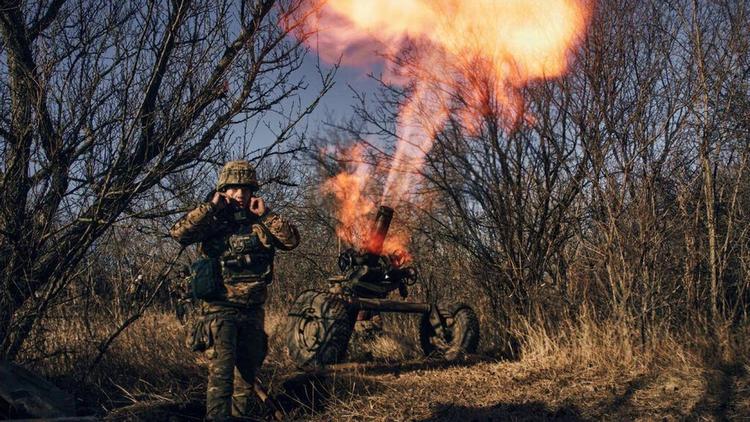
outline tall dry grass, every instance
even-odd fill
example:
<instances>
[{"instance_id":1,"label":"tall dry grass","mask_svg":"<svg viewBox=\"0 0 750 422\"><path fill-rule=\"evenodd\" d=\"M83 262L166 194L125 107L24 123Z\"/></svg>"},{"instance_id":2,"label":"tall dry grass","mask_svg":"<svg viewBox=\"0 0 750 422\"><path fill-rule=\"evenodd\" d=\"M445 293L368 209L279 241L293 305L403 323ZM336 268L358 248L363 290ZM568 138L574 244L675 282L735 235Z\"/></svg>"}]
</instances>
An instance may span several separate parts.
<instances>
[{"instance_id":1,"label":"tall dry grass","mask_svg":"<svg viewBox=\"0 0 750 422\"><path fill-rule=\"evenodd\" d=\"M313 374L299 373L285 354L282 332L284 313L279 309L269 309L265 325L271 347L260 378L278 396L292 419L319 420L450 420L472 414L480 419L496 413L550 417L569 415L594 418L681 418L693 415L715 415L714 409L727 404L711 390L738 392L750 385L746 376L727 379L720 367L730 356L738 374L746 371L748 353L745 341L748 331L719 333L726 345L719 347L705 332L679 333L665 329L650 336L651 342L642 345L640 334L629 321L597 320L585 312L575 321L558 321L553 331L546 321L515 319L513 335L521 339L519 359L511 361L482 358L452 365L422 360L417 343L415 318L386 317L384 334L352 339L350 357L361 364ZM117 337L97 367L89 368L97 352L98 340L109 334L113 323L102 318L87 323L81 318L52 319L45 326L44 341L30 341L40 347L24 351L27 364L76 394L81 414L94 414L127 420L199 420L202 416L207 361L202 354L190 351L184 343L185 329L172 314L152 310ZM724 416L736 416L750 410L749 401L734 393ZM491 327L485 327L482 334L491 337Z\"/></svg>"},{"instance_id":2,"label":"tall dry grass","mask_svg":"<svg viewBox=\"0 0 750 422\"><path fill-rule=\"evenodd\" d=\"M40 327L45 328L34 333L21 357L28 367L46 376L65 389L75 394L80 414L107 414L113 410L153 403L179 406L200 400L204 386L205 364L199 356L189 350L185 344L185 329L173 314L151 310L120 334L111 344L98 363L94 364L103 340L109 336L117 325L107 314L90 315L86 318L73 314L66 317L48 318Z\"/></svg>"},{"instance_id":3,"label":"tall dry grass","mask_svg":"<svg viewBox=\"0 0 750 422\"><path fill-rule=\"evenodd\" d=\"M374 392L368 396L349 395L345 389L332 396L337 397L324 413L310 416L315 420L579 420L680 420L692 418L703 420L721 420L750 416L750 408L746 393L749 380L746 360L735 361L735 367L717 367L721 361L717 348L700 333L662 331L653 333L653 340L647 344L641 343L640 332L627 322L608 320L600 321L585 315L575 322L564 322L553 332L544 321L516 321L516 336L522 339L519 359L512 361L465 362L452 365L395 365L393 371L365 370L360 374ZM731 339L742 349L746 350L736 332Z\"/></svg>"}]
</instances>

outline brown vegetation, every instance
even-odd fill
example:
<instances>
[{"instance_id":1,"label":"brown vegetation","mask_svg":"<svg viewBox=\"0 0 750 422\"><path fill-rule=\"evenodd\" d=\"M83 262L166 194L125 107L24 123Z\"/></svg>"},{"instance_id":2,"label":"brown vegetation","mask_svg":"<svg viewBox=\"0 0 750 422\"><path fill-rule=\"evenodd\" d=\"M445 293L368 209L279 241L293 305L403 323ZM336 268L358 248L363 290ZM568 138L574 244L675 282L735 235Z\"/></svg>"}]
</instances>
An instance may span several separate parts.
<instances>
[{"instance_id":1,"label":"brown vegetation","mask_svg":"<svg viewBox=\"0 0 750 422\"><path fill-rule=\"evenodd\" d=\"M282 337L277 331L284 316L274 312L267 319L267 331L271 337L271 350L261 377L277 398L290 419L321 420L638 420L681 420L689 417L714 421L747 416L750 406L746 393L750 383L746 356L733 356L734 365L713 365L721 360L715 345L705 344L707 335L698 333L691 339L662 331L658 343L643 348L632 328L612 322L594 322L586 318L551 335L537 324L523 323L523 357L513 362L478 355L454 364L425 360L417 354L414 328L388 318L384 335L366 341L353 340L351 356L355 363L342 364L312 374L296 371L283 353ZM120 336L99 365L88 373L86 354L95 354L95 346L78 334L86 328L75 323L61 322L53 328L57 336L49 338L49 349L69 348L80 353L75 360L64 354L29 365L44 371L51 379L77 393L80 412L103 414L114 420L165 420L173 416L182 420L198 420L202 417L206 362L201 354L190 352L184 345L184 329L174 316L151 311ZM742 342L749 333L736 333L737 344L728 345L732 351L748 351Z\"/></svg>"},{"instance_id":2,"label":"brown vegetation","mask_svg":"<svg viewBox=\"0 0 750 422\"><path fill-rule=\"evenodd\" d=\"M589 34L565 78L531 84L524 93L535 123L510 132L501 130L499 112L489 103L479 133L465 130L458 119L438 135L423 175L431 206L397 209L395 224L411 228L411 251L422 280L410 290L413 299L464 301L477 308L482 328L481 355L454 365L422 360L415 345L417 318L388 315L385 336L352 344L351 358L372 360L315 374L299 374L287 360L276 328L291 300L304 288L323 287L334 270L338 246L330 200L319 192L320 183L346 163L318 154L318 146L357 139L394 138L393 114L405 93L385 88L378 104L364 102L348 124L332 125L313 142L293 142L290 131L305 108L293 103L297 114L275 108L303 85L291 77L303 52L269 21L275 2L243 2L242 13L231 14L222 2L197 2L184 13L178 0L161 10L150 2L128 2L126 9L99 14L87 0L0 7L3 73L0 88L1 185L0 226L0 354L39 372L76 394L80 413L127 419L201 418L206 362L184 345L184 329L173 315L181 292L179 271L195 254L166 239L165 232L180 212L201 200L212 185L213 166L224 158L241 156L258 162L264 195L273 208L297 221L303 237L300 248L277 258L277 282L272 285L268 324L272 347L261 377L293 419L332 420L728 419L750 416L750 325L748 319L750 276L750 36L748 3L743 1L598 1ZM249 137L235 141L226 130L233 119L256 118L270 108L287 117L272 147L257 152ZM230 64L223 60L234 37L199 25L208 15L211 23L241 15L249 30ZM268 47L274 59L255 80L244 71ZM149 54L110 61L95 55L120 46ZM88 44L64 44L67 18ZM109 71L123 73L125 80L100 87ZM173 67L160 68L158 51L171 52ZM164 83L157 100L148 94L153 80ZM109 67L92 74L97 59ZM143 19L165 21L151 28ZM99 21L103 31L82 24Z\"/></svg>"}]
</instances>

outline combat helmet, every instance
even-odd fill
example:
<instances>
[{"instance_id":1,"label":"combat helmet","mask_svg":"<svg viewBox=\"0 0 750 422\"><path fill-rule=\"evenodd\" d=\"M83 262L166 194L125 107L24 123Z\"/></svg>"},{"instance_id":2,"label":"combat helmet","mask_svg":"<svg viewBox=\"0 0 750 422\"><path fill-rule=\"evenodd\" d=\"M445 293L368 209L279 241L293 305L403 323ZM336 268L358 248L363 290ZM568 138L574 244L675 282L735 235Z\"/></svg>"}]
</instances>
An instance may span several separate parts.
<instances>
[{"instance_id":1,"label":"combat helmet","mask_svg":"<svg viewBox=\"0 0 750 422\"><path fill-rule=\"evenodd\" d=\"M247 161L243 160L228 161L223 167L220 172L216 189L218 191L222 191L230 186L248 186L256 190L259 188L256 176L255 168Z\"/></svg>"}]
</instances>

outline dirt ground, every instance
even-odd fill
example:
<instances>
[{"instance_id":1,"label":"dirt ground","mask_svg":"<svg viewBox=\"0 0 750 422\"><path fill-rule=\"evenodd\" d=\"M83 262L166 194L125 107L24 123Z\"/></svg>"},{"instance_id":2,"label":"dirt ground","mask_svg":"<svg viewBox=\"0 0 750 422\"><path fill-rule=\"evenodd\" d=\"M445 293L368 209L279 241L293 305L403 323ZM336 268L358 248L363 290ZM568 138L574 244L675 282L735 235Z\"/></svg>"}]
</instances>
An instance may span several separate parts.
<instances>
[{"instance_id":1,"label":"dirt ground","mask_svg":"<svg viewBox=\"0 0 750 422\"><path fill-rule=\"evenodd\" d=\"M632 420L653 421L694 420L750 420L750 372L747 366L723 366L704 371L692 366L659 368L639 372L626 365L604 367L587 364L568 363L531 365L523 360L515 362L499 361L479 356L471 356L460 362L448 363L437 360L415 359L397 362L345 363L315 372L285 371L281 368L267 367L263 378L286 415L286 420L341 421L544 421ZM113 420L200 420L202 416L202 397L197 391L192 401L183 403L144 402L112 412L108 417ZM257 410L260 420L272 420L266 408L259 404Z\"/></svg>"},{"instance_id":2,"label":"dirt ground","mask_svg":"<svg viewBox=\"0 0 750 422\"><path fill-rule=\"evenodd\" d=\"M299 413L294 416L313 420L442 421L627 420L721 420L750 418L747 367L718 368L701 374L670 371L648 374L619 373L606 368L556 367L529 367L521 363L497 362L476 360L449 366L436 362L415 361L384 365L368 364L334 370L324 378L305 376L298 377L296 383L307 383L309 390L314 388L324 393L336 382L351 386L349 395L319 398L327 403L316 413Z\"/></svg>"}]
</instances>

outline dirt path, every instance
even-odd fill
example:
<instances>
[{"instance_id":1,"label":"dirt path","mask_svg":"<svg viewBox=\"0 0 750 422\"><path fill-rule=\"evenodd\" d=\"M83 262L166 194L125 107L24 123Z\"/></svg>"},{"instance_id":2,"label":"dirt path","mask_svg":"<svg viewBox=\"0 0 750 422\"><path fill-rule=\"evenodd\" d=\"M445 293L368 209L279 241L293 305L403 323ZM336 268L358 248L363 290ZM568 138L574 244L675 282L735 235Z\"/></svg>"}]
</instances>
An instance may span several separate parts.
<instances>
[{"instance_id":1,"label":"dirt path","mask_svg":"<svg viewBox=\"0 0 750 422\"><path fill-rule=\"evenodd\" d=\"M496 362L476 358L456 365L434 362L415 361L391 364L344 365L316 374L298 374L287 379L280 387L299 408L290 410L294 416L314 420L490 421L581 420L725 420L750 416L745 399L749 384L745 368L733 367L711 374L691 373L668 368L646 373L631 373L621 368L584 368L573 365L555 365L534 367L518 362Z\"/></svg>"},{"instance_id":2,"label":"dirt path","mask_svg":"<svg viewBox=\"0 0 750 422\"><path fill-rule=\"evenodd\" d=\"M628 368L615 366L601 367L564 362L543 365L526 362L502 362L480 357L474 357L458 364L420 360L392 363L353 363L337 365L322 371L310 372L285 372L279 368L265 375L267 384L291 420L332 421L508 421L675 420L739 420L750 418L750 378L746 367L735 365L704 372L696 368L655 368L651 371L634 372ZM197 396L191 403L170 403L137 412L121 412L120 416L128 415L127 420L201 420L202 398Z\"/></svg>"},{"instance_id":3,"label":"dirt path","mask_svg":"<svg viewBox=\"0 0 750 422\"><path fill-rule=\"evenodd\" d=\"M706 372L705 376L707 386L706 393L696 407L701 412L708 414L716 420L726 420L742 418L750 420L750 401L748 395L750 391L750 381L746 367L738 364L722 364Z\"/></svg>"}]
</instances>

